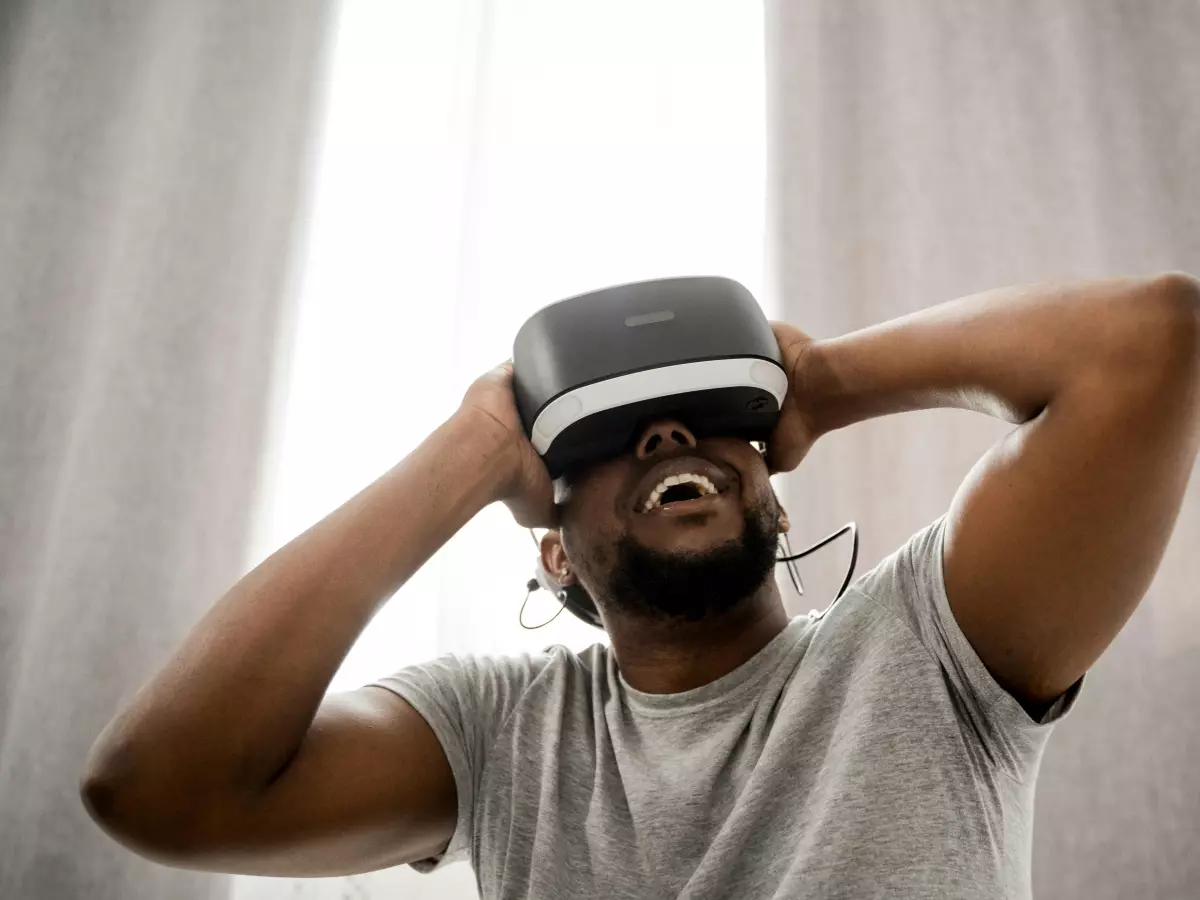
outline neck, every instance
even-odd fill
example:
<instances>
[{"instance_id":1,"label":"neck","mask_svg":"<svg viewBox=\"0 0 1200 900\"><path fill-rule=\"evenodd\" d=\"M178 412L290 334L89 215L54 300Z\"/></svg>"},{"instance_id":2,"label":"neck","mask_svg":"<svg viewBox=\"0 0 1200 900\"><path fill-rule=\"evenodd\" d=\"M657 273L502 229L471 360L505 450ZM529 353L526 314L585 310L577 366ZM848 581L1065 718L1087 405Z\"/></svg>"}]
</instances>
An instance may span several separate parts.
<instances>
[{"instance_id":1,"label":"neck","mask_svg":"<svg viewBox=\"0 0 1200 900\"><path fill-rule=\"evenodd\" d=\"M626 682L639 692L666 694L687 691L712 682L735 669L753 657L787 626L788 618L774 577L769 577L755 594L721 616L695 622L655 621L605 615L604 620L618 665Z\"/></svg>"}]
</instances>

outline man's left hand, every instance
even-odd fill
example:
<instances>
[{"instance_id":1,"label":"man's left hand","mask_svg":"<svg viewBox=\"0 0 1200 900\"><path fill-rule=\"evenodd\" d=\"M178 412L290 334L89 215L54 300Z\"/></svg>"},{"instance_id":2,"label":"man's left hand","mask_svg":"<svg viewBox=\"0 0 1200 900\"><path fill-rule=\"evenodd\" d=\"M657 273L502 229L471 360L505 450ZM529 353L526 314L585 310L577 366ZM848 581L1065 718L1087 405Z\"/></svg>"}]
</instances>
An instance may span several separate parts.
<instances>
[{"instance_id":1,"label":"man's left hand","mask_svg":"<svg viewBox=\"0 0 1200 900\"><path fill-rule=\"evenodd\" d=\"M788 391L781 410L781 416L767 444L767 461L769 472L773 474L791 471L799 465L819 435L812 405L805 394L806 375L813 356L812 351L815 346L813 339L793 326L780 322L771 322L780 349L784 367L788 375Z\"/></svg>"}]
</instances>

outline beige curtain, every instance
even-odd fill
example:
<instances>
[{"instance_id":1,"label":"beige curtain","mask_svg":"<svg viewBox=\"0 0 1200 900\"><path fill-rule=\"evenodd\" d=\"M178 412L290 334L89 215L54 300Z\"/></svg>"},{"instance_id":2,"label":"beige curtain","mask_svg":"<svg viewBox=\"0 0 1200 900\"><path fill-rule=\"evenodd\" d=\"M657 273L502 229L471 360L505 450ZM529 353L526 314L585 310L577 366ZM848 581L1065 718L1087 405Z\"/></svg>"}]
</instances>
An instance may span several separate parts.
<instances>
[{"instance_id":1,"label":"beige curtain","mask_svg":"<svg viewBox=\"0 0 1200 900\"><path fill-rule=\"evenodd\" d=\"M770 0L766 18L769 135L770 289L788 319L818 337L833 336L977 290L1040 279L1180 269L1200 274L1200 6L1193 2L1010 2ZM1200 772L1200 638L1200 478L1195 477L1169 549L1147 598L1097 667L1074 715L1052 737L1039 780L1034 855L1034 895L1047 898L1179 898L1200 896ZM824 439L787 485L797 548L854 518L862 529L861 573L944 509L973 462L1010 426L967 411L927 411L867 422ZM842 547L804 565L809 596L797 605L820 606L836 588L849 551Z\"/></svg>"},{"instance_id":2,"label":"beige curtain","mask_svg":"<svg viewBox=\"0 0 1200 900\"><path fill-rule=\"evenodd\" d=\"M286 354L288 277L309 166L308 152L330 23L330 0L78 0L6 0L0 11L0 898L38 900L226 897L229 880L153 865L112 843L87 817L76 791L86 752L103 725L176 647L190 625L242 572L257 489L275 368Z\"/></svg>"}]
</instances>

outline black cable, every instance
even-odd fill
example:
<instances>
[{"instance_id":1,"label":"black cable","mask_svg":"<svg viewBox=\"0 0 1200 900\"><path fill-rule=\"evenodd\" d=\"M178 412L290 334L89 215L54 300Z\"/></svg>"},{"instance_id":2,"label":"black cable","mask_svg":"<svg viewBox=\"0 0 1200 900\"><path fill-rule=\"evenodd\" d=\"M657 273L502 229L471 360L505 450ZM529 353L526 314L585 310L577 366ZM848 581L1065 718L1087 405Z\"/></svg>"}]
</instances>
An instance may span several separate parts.
<instances>
[{"instance_id":1,"label":"black cable","mask_svg":"<svg viewBox=\"0 0 1200 900\"><path fill-rule=\"evenodd\" d=\"M797 594L803 596L805 592L798 572L793 560L786 560L786 566L790 579ZM779 538L783 545L785 552L790 555L792 551L788 537L786 533L780 533Z\"/></svg>"},{"instance_id":2,"label":"black cable","mask_svg":"<svg viewBox=\"0 0 1200 900\"><path fill-rule=\"evenodd\" d=\"M829 536L799 553L783 557L777 557L776 562L789 562L803 557L812 553L836 539L848 531L852 533L852 551L851 560L844 580L834 600L841 597L849 584L856 566L859 545L856 523L851 522Z\"/></svg>"},{"instance_id":3,"label":"black cable","mask_svg":"<svg viewBox=\"0 0 1200 900\"><path fill-rule=\"evenodd\" d=\"M519 614L519 623L525 630L537 630L555 620L566 607L565 602L560 606L558 611L549 619L537 626L529 626L525 624L523 617L526 606L529 598L534 591L539 589L540 585L536 579L530 579L527 583L527 593L521 607Z\"/></svg>"}]
</instances>

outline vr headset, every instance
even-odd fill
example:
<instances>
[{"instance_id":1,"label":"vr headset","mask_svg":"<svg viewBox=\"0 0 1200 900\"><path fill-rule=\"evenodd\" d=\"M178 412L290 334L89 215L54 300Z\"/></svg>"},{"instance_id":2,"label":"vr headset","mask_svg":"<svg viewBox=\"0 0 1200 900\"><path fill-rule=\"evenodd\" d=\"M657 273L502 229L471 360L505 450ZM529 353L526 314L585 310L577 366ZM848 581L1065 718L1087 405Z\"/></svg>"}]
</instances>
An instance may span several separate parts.
<instances>
[{"instance_id":1,"label":"vr headset","mask_svg":"<svg viewBox=\"0 0 1200 900\"><path fill-rule=\"evenodd\" d=\"M665 417L680 418L697 436L722 435L765 441L776 424L788 385L776 338L757 302L747 289L733 280L715 277L684 277L633 283L582 294L544 307L526 322L515 337L513 356L515 398L527 434L554 479L574 468L625 453L648 422Z\"/></svg>"},{"instance_id":2,"label":"vr headset","mask_svg":"<svg viewBox=\"0 0 1200 900\"><path fill-rule=\"evenodd\" d=\"M788 385L775 335L753 295L738 282L722 277L682 277L630 283L582 294L552 304L535 313L518 331L513 349L514 395L526 434L554 478L590 464L628 452L649 422L666 417L681 419L696 436L738 436L750 441L766 441L777 423ZM538 562L535 584L554 594L577 618L602 629L603 625L593 601L580 584L559 587Z\"/></svg>"}]
</instances>

